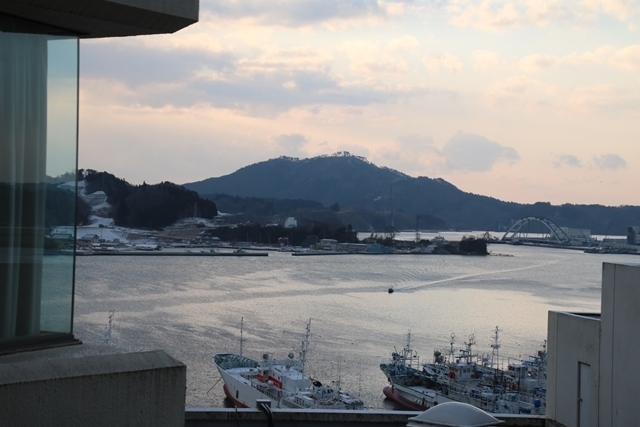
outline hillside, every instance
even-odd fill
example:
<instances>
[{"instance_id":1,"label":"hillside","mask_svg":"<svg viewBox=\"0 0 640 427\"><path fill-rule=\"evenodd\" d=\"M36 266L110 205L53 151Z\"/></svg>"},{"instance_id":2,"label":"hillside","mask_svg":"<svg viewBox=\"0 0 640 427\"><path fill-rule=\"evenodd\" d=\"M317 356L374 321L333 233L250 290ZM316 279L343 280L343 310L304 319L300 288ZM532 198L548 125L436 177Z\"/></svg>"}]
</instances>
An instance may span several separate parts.
<instances>
[{"instance_id":1,"label":"hillside","mask_svg":"<svg viewBox=\"0 0 640 427\"><path fill-rule=\"evenodd\" d=\"M339 216L354 218L351 222L355 226L365 224L377 230L392 226L397 229L430 228L436 223L452 229L473 230L505 230L515 221L528 216L542 216L550 219L560 226L591 229L592 233L626 235L627 226L640 223L640 206L609 207L600 205L552 205L548 203L520 204L464 192L443 179L423 177L414 178L392 169L377 166L363 158L342 152L331 155L304 159L280 157L244 167L229 175L185 184L186 188L198 192L200 196L214 201L224 195L243 198L282 199L316 201L336 212L336 220L345 223ZM274 213L286 214L282 211Z\"/></svg>"},{"instance_id":2,"label":"hillside","mask_svg":"<svg viewBox=\"0 0 640 427\"><path fill-rule=\"evenodd\" d=\"M285 199L301 199L314 200L328 206L337 202L344 208L375 208L377 200L388 197L390 184L412 178L394 170L380 168L362 158L345 153L339 153L332 156L323 156L306 159L300 159L288 157L281 157L245 167L232 174L218 178L210 178L202 181L183 185L189 189L195 191L202 195L222 193L244 197L251 197ZM366 193L359 192L366 188Z\"/></svg>"},{"instance_id":3,"label":"hillside","mask_svg":"<svg viewBox=\"0 0 640 427\"><path fill-rule=\"evenodd\" d=\"M180 219L197 216L204 218L214 218L218 213L217 208L214 202L199 197L197 193L175 184L168 182L152 185L143 184L139 186L135 186L106 172L97 172L93 170L79 171L83 175L84 183L84 192L88 198L91 194L101 195L100 203L104 202L104 208L109 212L103 212L101 216L113 218L115 225L124 227L135 228L160 229L175 223ZM107 200L102 200L105 194Z\"/></svg>"}]
</instances>

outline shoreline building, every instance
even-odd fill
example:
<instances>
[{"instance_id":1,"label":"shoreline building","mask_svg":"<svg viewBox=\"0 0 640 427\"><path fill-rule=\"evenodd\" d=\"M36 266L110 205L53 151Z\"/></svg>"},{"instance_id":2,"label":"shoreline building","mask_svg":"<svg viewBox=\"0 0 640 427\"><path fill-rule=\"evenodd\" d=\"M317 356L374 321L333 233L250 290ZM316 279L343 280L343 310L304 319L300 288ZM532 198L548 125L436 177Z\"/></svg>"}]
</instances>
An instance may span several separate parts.
<instances>
[{"instance_id":1,"label":"shoreline building","mask_svg":"<svg viewBox=\"0 0 640 427\"><path fill-rule=\"evenodd\" d=\"M627 238L627 244L632 245L640 245L640 226L630 226L628 227Z\"/></svg>"}]
</instances>

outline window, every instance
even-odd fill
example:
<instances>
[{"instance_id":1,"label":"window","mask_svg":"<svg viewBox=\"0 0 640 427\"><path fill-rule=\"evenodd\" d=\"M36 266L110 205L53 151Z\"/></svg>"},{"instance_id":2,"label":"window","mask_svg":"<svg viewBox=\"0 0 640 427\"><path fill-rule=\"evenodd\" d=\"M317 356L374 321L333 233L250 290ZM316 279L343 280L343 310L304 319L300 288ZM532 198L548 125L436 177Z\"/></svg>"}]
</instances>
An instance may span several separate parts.
<instances>
[{"instance_id":1,"label":"window","mask_svg":"<svg viewBox=\"0 0 640 427\"><path fill-rule=\"evenodd\" d=\"M0 353L56 344L77 342L73 337L73 291L76 194L75 177L77 165L78 43L78 36L61 35L59 29L48 29L0 14ZM68 177L69 186L60 185L60 181Z\"/></svg>"}]
</instances>

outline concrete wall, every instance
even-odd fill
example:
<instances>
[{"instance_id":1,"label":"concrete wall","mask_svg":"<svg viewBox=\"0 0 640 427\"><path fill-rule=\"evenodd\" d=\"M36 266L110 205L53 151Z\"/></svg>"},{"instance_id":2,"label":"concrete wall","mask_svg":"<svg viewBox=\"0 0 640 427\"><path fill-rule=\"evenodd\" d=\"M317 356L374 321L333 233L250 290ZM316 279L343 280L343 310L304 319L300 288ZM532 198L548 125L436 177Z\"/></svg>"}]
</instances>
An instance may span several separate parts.
<instances>
[{"instance_id":1,"label":"concrete wall","mask_svg":"<svg viewBox=\"0 0 640 427\"><path fill-rule=\"evenodd\" d=\"M638 372L638 360L640 336L640 264L618 264L604 263L602 278L602 307L599 321L596 316L584 314L549 312L548 339L547 421L550 426L596 426L603 427L640 426L640 409L638 405L640 393L640 384ZM583 414L579 418L579 381L588 386L582 390ZM579 363L588 365L588 374L579 379Z\"/></svg>"},{"instance_id":2,"label":"concrete wall","mask_svg":"<svg viewBox=\"0 0 640 427\"><path fill-rule=\"evenodd\" d=\"M0 12L35 23L71 31L83 38L109 37L172 33L198 21L199 7L199 0L40 0L1 0L0 5Z\"/></svg>"},{"instance_id":3,"label":"concrete wall","mask_svg":"<svg viewBox=\"0 0 640 427\"><path fill-rule=\"evenodd\" d=\"M99 354L110 349L106 346L90 348L84 345L22 353L0 357L0 423L3 427L22 426L184 426L184 413L186 386L186 366L161 351L137 353Z\"/></svg>"},{"instance_id":4,"label":"concrete wall","mask_svg":"<svg viewBox=\"0 0 640 427\"><path fill-rule=\"evenodd\" d=\"M626 265L604 263L603 269L602 306L602 327L600 361L600 406L599 423L600 427L640 426L640 409L639 405L640 383L638 372L638 360L640 337L640 264Z\"/></svg>"},{"instance_id":5,"label":"concrete wall","mask_svg":"<svg viewBox=\"0 0 640 427\"><path fill-rule=\"evenodd\" d=\"M377 410L373 411L297 410L272 408L272 424L281 427L345 427L350 426L373 427L406 427L409 418L418 416L421 412L409 411L395 411ZM186 427L264 427L268 422L268 417L265 413L255 409L230 409L224 408L196 409L192 408L185 411ZM491 414L503 422L500 427L546 427L546 421L543 416Z\"/></svg>"},{"instance_id":6,"label":"concrete wall","mask_svg":"<svg viewBox=\"0 0 640 427\"><path fill-rule=\"evenodd\" d=\"M599 342L601 321L598 317L588 316L571 313L555 312L549 312L548 323L547 395L547 418L559 425L570 427L578 426L578 409L579 363L590 365L590 372L588 400L582 402L586 406L587 418L594 421L598 419L598 394L600 353Z\"/></svg>"}]
</instances>

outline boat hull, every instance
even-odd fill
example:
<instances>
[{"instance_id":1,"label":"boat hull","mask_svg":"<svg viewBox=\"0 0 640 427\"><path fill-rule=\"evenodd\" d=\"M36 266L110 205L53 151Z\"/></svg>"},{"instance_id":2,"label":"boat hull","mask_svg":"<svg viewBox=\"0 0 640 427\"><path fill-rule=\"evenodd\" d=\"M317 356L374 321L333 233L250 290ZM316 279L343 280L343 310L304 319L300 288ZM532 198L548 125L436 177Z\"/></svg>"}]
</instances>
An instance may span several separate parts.
<instances>
[{"instance_id":1,"label":"boat hull","mask_svg":"<svg viewBox=\"0 0 640 427\"><path fill-rule=\"evenodd\" d=\"M238 400L235 399L232 393L230 393L228 388L227 388L226 384L223 384L223 389L226 396L229 399L233 402L236 407L241 408L245 408L248 407Z\"/></svg>"},{"instance_id":2,"label":"boat hull","mask_svg":"<svg viewBox=\"0 0 640 427\"><path fill-rule=\"evenodd\" d=\"M237 375L232 375L225 370L218 367L218 371L222 377L224 383L223 388L226 396L231 399L236 407L256 407L256 402L261 399L271 399L273 407L280 407L280 400L262 393L251 385L248 381L244 380Z\"/></svg>"},{"instance_id":3,"label":"boat hull","mask_svg":"<svg viewBox=\"0 0 640 427\"><path fill-rule=\"evenodd\" d=\"M286 360L273 360L267 357L262 364L254 360L234 354L216 354L213 359L214 363L224 382L223 389L226 396L233 402L236 407L257 407L257 401L267 399L271 401L271 406L279 408L308 409L332 409L336 410L353 409L363 409L363 401L341 390L337 392L330 386L323 385L318 381L312 381L303 371L299 369L293 360L293 356Z\"/></svg>"},{"instance_id":4,"label":"boat hull","mask_svg":"<svg viewBox=\"0 0 640 427\"><path fill-rule=\"evenodd\" d=\"M395 402L408 409L420 411L425 411L429 407L425 404L421 404L419 400L419 402L415 402L411 396L406 396L402 393L395 387L391 385L387 385L383 390L384 395Z\"/></svg>"},{"instance_id":5,"label":"boat hull","mask_svg":"<svg viewBox=\"0 0 640 427\"><path fill-rule=\"evenodd\" d=\"M470 404L488 412L510 414L529 414L542 415L546 414L545 396L546 392L544 366L546 351L539 351L537 358L519 363L509 363L508 371L485 365L485 361L473 353L471 345L475 344L472 336L463 351L450 361L446 361L439 351L434 352L434 363L426 364L419 364L417 353L410 347L410 333L406 345L400 352L394 351L390 362L381 363L380 367L390 383L382 390L386 396L408 409L425 410L437 404L447 402L460 402ZM493 349L499 348L498 328L496 328ZM454 355L452 337L450 354Z\"/></svg>"},{"instance_id":6,"label":"boat hull","mask_svg":"<svg viewBox=\"0 0 640 427\"><path fill-rule=\"evenodd\" d=\"M390 384L382 390L386 397L394 401L408 409L423 411L440 403L450 402L454 400L432 390L424 387L406 387L395 384Z\"/></svg>"}]
</instances>

